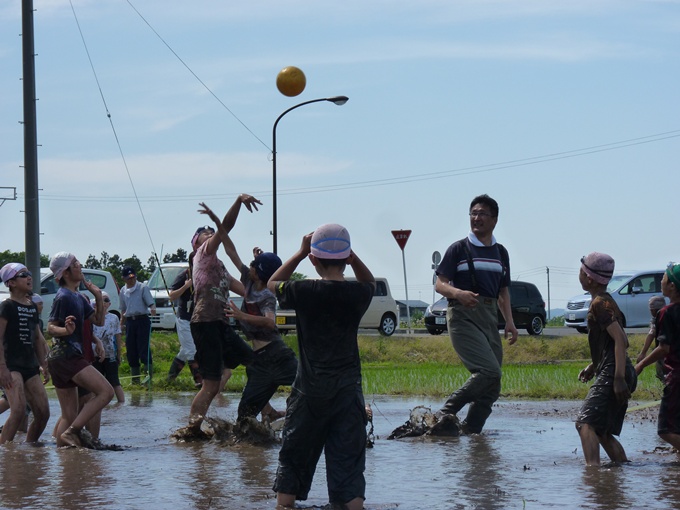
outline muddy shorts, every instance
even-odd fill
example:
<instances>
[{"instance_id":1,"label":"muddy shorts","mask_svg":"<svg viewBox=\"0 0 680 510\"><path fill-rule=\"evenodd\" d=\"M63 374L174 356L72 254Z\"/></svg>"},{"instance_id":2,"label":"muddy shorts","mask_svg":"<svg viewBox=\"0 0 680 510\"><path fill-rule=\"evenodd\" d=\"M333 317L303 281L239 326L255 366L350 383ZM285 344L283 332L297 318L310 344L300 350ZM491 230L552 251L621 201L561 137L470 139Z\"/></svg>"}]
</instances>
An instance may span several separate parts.
<instances>
[{"instance_id":1,"label":"muddy shorts","mask_svg":"<svg viewBox=\"0 0 680 510\"><path fill-rule=\"evenodd\" d=\"M668 434L666 433L680 434L680 380L674 380L664 386L659 413L658 422L658 434Z\"/></svg>"},{"instance_id":2,"label":"muddy shorts","mask_svg":"<svg viewBox=\"0 0 680 510\"><path fill-rule=\"evenodd\" d=\"M595 379L578 414L576 421L580 423L584 423L592 426L599 437L607 434L620 435L628 405L628 401L621 404L617 401L613 387L613 376L603 370ZM625 381L631 393L635 390L637 383L637 378L634 367L627 359L625 374Z\"/></svg>"},{"instance_id":3,"label":"muddy shorts","mask_svg":"<svg viewBox=\"0 0 680 510\"><path fill-rule=\"evenodd\" d=\"M199 372L204 379L214 381L220 381L224 367L232 369L241 364L246 365L253 360L253 349L226 323L221 321L191 323L191 331L197 350L195 359L199 365Z\"/></svg>"},{"instance_id":4,"label":"muddy shorts","mask_svg":"<svg viewBox=\"0 0 680 510\"><path fill-rule=\"evenodd\" d=\"M246 367L247 380L238 409L238 417L251 416L256 417L280 386L288 386L293 383L297 372L297 360L293 351L279 340L274 341L255 351L253 362Z\"/></svg>"},{"instance_id":5,"label":"muddy shorts","mask_svg":"<svg viewBox=\"0 0 680 510\"><path fill-rule=\"evenodd\" d=\"M310 398L293 389L289 401L274 489L278 493L295 494L297 500L307 499L320 455L325 449L327 486L330 504L343 504L357 497L365 498L365 461L367 416L361 386L346 386L331 399Z\"/></svg>"},{"instance_id":6,"label":"muddy shorts","mask_svg":"<svg viewBox=\"0 0 680 510\"><path fill-rule=\"evenodd\" d=\"M91 365L82 355L70 357L60 357L48 359L48 366L51 378L55 388L62 389L66 389L76 387L76 383L72 381L72 378L81 371Z\"/></svg>"}]
</instances>

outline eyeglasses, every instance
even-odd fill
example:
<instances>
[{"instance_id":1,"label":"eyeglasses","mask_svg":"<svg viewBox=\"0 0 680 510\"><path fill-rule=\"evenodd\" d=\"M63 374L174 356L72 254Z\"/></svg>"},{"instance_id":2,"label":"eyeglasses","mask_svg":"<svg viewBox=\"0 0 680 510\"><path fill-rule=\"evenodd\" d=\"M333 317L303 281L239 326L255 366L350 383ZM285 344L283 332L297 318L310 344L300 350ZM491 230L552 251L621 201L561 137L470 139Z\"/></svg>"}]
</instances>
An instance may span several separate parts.
<instances>
[{"instance_id":1,"label":"eyeglasses","mask_svg":"<svg viewBox=\"0 0 680 510\"><path fill-rule=\"evenodd\" d=\"M24 271L22 271L16 274L14 278L23 278L32 277L32 273L30 271L26 270Z\"/></svg>"},{"instance_id":2,"label":"eyeglasses","mask_svg":"<svg viewBox=\"0 0 680 510\"><path fill-rule=\"evenodd\" d=\"M104 298L103 301L107 303L109 303L112 301L108 298Z\"/></svg>"},{"instance_id":3,"label":"eyeglasses","mask_svg":"<svg viewBox=\"0 0 680 510\"><path fill-rule=\"evenodd\" d=\"M214 228L208 225L206 225L198 229L198 233L200 234L207 230L214 234L215 232Z\"/></svg>"},{"instance_id":4,"label":"eyeglasses","mask_svg":"<svg viewBox=\"0 0 680 510\"><path fill-rule=\"evenodd\" d=\"M470 217L473 218L477 217L482 218L491 217L491 214L483 211L471 211L469 214Z\"/></svg>"}]
</instances>

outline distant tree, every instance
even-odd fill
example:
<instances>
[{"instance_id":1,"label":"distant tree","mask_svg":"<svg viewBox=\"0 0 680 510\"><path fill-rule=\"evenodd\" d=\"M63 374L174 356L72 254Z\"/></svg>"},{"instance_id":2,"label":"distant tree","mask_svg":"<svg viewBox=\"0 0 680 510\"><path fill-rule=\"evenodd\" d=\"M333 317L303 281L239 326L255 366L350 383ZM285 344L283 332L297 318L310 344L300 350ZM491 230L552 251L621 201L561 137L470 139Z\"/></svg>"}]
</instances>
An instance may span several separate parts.
<instances>
[{"instance_id":1,"label":"distant tree","mask_svg":"<svg viewBox=\"0 0 680 510\"><path fill-rule=\"evenodd\" d=\"M301 273L297 272L293 272L289 280L303 280L307 278L307 276Z\"/></svg>"},{"instance_id":2,"label":"distant tree","mask_svg":"<svg viewBox=\"0 0 680 510\"><path fill-rule=\"evenodd\" d=\"M169 263L188 262L188 255L187 251L179 247L176 252L176 253L172 254L168 253L163 257L163 263Z\"/></svg>"},{"instance_id":3,"label":"distant tree","mask_svg":"<svg viewBox=\"0 0 680 510\"><path fill-rule=\"evenodd\" d=\"M101 270L102 266L100 262L94 255L90 254L87 259L84 267L92 269L96 269Z\"/></svg>"},{"instance_id":4,"label":"distant tree","mask_svg":"<svg viewBox=\"0 0 680 510\"><path fill-rule=\"evenodd\" d=\"M8 263L12 262L16 262L20 263L25 264L25 251L19 252L11 252L9 249L4 251L0 252L0 267L1 267ZM50 259L48 255L40 254L40 267L49 267L49 261Z\"/></svg>"},{"instance_id":5,"label":"distant tree","mask_svg":"<svg viewBox=\"0 0 680 510\"><path fill-rule=\"evenodd\" d=\"M151 274L155 271L156 267L156 260L157 260L156 256L152 254L147 261L147 271Z\"/></svg>"}]
</instances>

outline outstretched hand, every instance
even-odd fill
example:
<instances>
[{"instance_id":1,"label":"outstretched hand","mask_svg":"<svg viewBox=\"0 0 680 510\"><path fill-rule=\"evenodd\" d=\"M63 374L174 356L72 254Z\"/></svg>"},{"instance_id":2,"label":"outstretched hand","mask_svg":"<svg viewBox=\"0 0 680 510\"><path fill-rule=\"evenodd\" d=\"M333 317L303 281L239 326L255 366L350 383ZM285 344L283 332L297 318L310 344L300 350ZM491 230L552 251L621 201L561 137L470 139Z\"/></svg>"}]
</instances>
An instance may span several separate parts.
<instances>
[{"instance_id":1,"label":"outstretched hand","mask_svg":"<svg viewBox=\"0 0 680 510\"><path fill-rule=\"evenodd\" d=\"M199 203L199 205L203 208L198 210L199 213L208 215L215 223L219 223L220 221L219 219L213 211L203 202Z\"/></svg>"},{"instance_id":2,"label":"outstretched hand","mask_svg":"<svg viewBox=\"0 0 680 510\"><path fill-rule=\"evenodd\" d=\"M257 211L259 211L257 204L262 205L261 201L250 195L246 194L240 194L239 197L239 201L246 206L249 212L253 213L253 207Z\"/></svg>"}]
</instances>

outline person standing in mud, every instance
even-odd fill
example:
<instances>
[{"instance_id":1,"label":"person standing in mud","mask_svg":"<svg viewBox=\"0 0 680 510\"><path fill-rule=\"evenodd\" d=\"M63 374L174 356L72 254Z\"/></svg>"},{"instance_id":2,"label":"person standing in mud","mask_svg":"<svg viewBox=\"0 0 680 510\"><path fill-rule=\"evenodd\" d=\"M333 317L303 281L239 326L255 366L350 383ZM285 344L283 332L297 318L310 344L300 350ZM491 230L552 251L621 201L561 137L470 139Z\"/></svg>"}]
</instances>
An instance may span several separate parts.
<instances>
[{"instance_id":1,"label":"person standing in mud","mask_svg":"<svg viewBox=\"0 0 680 510\"><path fill-rule=\"evenodd\" d=\"M619 463L629 461L621 444L614 436L620 435L629 400L637 384L636 372L626 353L628 346L628 339L623 328L623 315L606 288L612 277L615 265L614 259L606 254L594 252L582 258L579 279L583 290L591 294L592 300L587 314L588 338L592 362L580 372L579 379L585 383L595 377L595 381L590 388L576 419L576 428L580 437L587 466L600 466L600 444L611 460Z\"/></svg>"},{"instance_id":2,"label":"person standing in mud","mask_svg":"<svg viewBox=\"0 0 680 510\"><path fill-rule=\"evenodd\" d=\"M299 250L275 272L268 282L268 289L275 293L282 308L295 309L300 357L297 374L289 399L274 489L277 493L277 508L293 508L296 500L307 500L319 456L325 451L328 493L331 505L353 510L362 509L365 496L365 479L366 427L368 420L361 383L361 366L357 341L358 326L371 301L375 288L375 280L371 272L352 250L348 231L337 223L319 226L313 233L304 236ZM307 256L322 279L294 281L288 280L298 266ZM347 265L351 266L357 281L345 281L344 274Z\"/></svg>"},{"instance_id":3,"label":"person standing in mud","mask_svg":"<svg viewBox=\"0 0 680 510\"><path fill-rule=\"evenodd\" d=\"M50 261L50 267L60 288L55 297L48 321L48 332L55 340L48 357L49 370L55 387L61 410L61 417L55 430L57 446L82 446L80 430L110 402L114 395L114 390L108 381L83 356L83 331L85 319L89 319L94 325L100 326L104 325L104 307L102 293L99 288L84 278L81 265L72 253L60 252L54 255ZM77 387L81 387L94 395L80 410ZM96 300L94 309L89 300L79 292L81 281Z\"/></svg>"},{"instance_id":4,"label":"person standing in mud","mask_svg":"<svg viewBox=\"0 0 680 510\"><path fill-rule=\"evenodd\" d=\"M437 414L442 425L446 422L446 416L454 416L468 403L469 407L467 416L460 426L460 433L480 433L492 411L492 404L500 397L503 349L498 329L498 309L505 319L505 337L512 346L519 336L512 316L509 290L510 278L510 266L508 251L497 242L493 234L498 220L499 207L496 201L487 195L480 195L473 199L469 207L470 231L467 237L456 242L449 246L437 270L436 291L448 299L447 319L449 335L454 348L471 375L465 384L451 395Z\"/></svg>"},{"instance_id":5,"label":"person standing in mud","mask_svg":"<svg viewBox=\"0 0 680 510\"><path fill-rule=\"evenodd\" d=\"M38 323L39 314L37 308L28 295L32 289L33 284L32 275L24 265L19 263L9 263L0 268L0 280L9 288L10 297L0 303L0 383L10 414L0 433L0 444L13 440L17 431L21 429L27 418L27 403L33 413L33 419L28 427L23 430L27 432L25 441L32 444L38 441L48 422L50 414L48 399L44 386L49 379L47 360L47 346ZM42 371L44 382L40 382Z\"/></svg>"},{"instance_id":6,"label":"person standing in mud","mask_svg":"<svg viewBox=\"0 0 680 510\"><path fill-rule=\"evenodd\" d=\"M244 296L245 290L240 281L232 277L217 256L218 247L227 239L227 234L233 227L235 219L231 221L228 212L222 222L205 203L201 203L199 213L208 215L216 225L217 231L207 226L198 228L191 243L194 250L193 265L194 307L191 319L191 331L197 350L195 358L199 365L199 369L202 379L202 386L192 402L188 426L186 430L189 435L201 436L201 425L212 401L219 391L223 374L225 368L236 368L239 364L248 365L253 359L252 349L233 329L229 324L223 308L228 305L229 290ZM237 198L238 208L242 203L251 213L261 202L249 195L243 194Z\"/></svg>"},{"instance_id":7,"label":"person standing in mud","mask_svg":"<svg viewBox=\"0 0 680 510\"><path fill-rule=\"evenodd\" d=\"M240 272L245 291L242 308L238 309L233 301L225 311L227 315L239 321L241 329L252 343L254 352L254 361L246 368L247 380L238 409L238 421L248 417L255 417L262 411L263 422L271 422L285 416L285 412L277 411L269 404L269 400L280 386L290 386L294 381L297 371L297 360L293 351L283 342L276 325L276 297L267 287L268 280L281 265L281 259L274 253L264 252L256 246L253 250L253 260L248 267L243 263L230 239L225 245L229 256Z\"/></svg>"},{"instance_id":8,"label":"person standing in mud","mask_svg":"<svg viewBox=\"0 0 680 510\"><path fill-rule=\"evenodd\" d=\"M645 367L663 359L664 373L664 386L659 413L657 429L658 435L680 453L680 264L676 263L668 266L662 280L661 284L663 295L670 299L670 304L661 309L658 314L658 346L647 356L635 366L636 373L640 374Z\"/></svg>"},{"instance_id":9,"label":"person standing in mud","mask_svg":"<svg viewBox=\"0 0 680 510\"><path fill-rule=\"evenodd\" d=\"M167 377L168 382L176 379L186 364L188 364L193 377L196 388L202 387L202 380L198 368L198 364L195 360L196 349L190 328L190 323L193 304L193 287L190 267L178 274L169 291L169 298L175 305L175 319L180 348L178 353L172 361Z\"/></svg>"}]
</instances>

